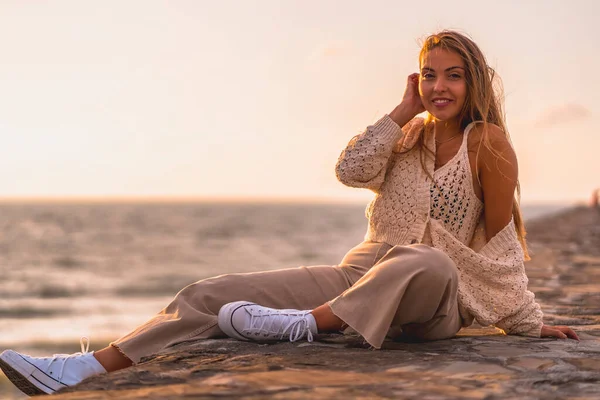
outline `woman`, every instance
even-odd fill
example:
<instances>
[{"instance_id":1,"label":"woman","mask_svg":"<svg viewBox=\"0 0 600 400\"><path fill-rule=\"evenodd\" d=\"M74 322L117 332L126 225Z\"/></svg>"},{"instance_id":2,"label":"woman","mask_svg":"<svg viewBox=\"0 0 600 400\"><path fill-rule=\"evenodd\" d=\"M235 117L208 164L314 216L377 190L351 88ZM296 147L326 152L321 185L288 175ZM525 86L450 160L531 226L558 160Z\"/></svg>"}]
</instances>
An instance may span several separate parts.
<instances>
[{"instance_id":1,"label":"woman","mask_svg":"<svg viewBox=\"0 0 600 400\"><path fill-rule=\"evenodd\" d=\"M145 356L184 341L227 336L259 341L312 339L319 332L338 331L349 325L375 348L380 348L386 336L393 338L402 335L424 340L452 338L460 328L476 320L483 325L496 325L507 333L536 337L579 338L569 327L543 325L541 309L528 289L523 262L528 259L525 232L514 190L518 188L517 160L504 123L500 101L493 87L495 75L475 43L459 32L443 31L427 38L419 56L420 72L409 76L403 99L394 110L351 140L341 155L335 170L342 184L374 190L376 196L366 210L369 223L365 241L349 251L339 265L306 267L257 273L225 275L200 281L183 289L167 307L149 321L100 351L80 353L43 358L30 357L8 350L0 354L0 368L26 394L51 393L93 375L129 367ZM429 113L425 120L415 116L425 110Z\"/></svg>"}]
</instances>

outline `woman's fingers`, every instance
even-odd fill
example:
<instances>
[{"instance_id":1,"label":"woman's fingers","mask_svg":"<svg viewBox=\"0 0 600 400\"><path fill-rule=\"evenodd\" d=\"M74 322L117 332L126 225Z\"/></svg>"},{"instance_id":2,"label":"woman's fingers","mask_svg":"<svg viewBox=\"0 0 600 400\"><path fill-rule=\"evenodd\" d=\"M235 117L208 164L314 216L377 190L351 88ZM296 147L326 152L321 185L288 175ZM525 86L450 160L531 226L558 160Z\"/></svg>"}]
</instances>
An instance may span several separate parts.
<instances>
[{"instance_id":1,"label":"woman's fingers","mask_svg":"<svg viewBox=\"0 0 600 400\"><path fill-rule=\"evenodd\" d=\"M419 92L419 73L413 73L407 76L407 85L404 92L403 96L402 101L409 109L413 115L423 112L425 109L421 100Z\"/></svg>"},{"instance_id":2,"label":"woman's fingers","mask_svg":"<svg viewBox=\"0 0 600 400\"><path fill-rule=\"evenodd\" d=\"M412 73L414 74L410 74L407 79L407 87L413 90L411 91L413 92L417 92L418 83L418 79L419 75L418 73Z\"/></svg>"},{"instance_id":3,"label":"woman's fingers","mask_svg":"<svg viewBox=\"0 0 600 400\"><path fill-rule=\"evenodd\" d=\"M561 331L569 337L569 338L574 339L579 341L580 340L576 333L570 328L566 326L563 326Z\"/></svg>"},{"instance_id":4,"label":"woman's fingers","mask_svg":"<svg viewBox=\"0 0 600 400\"><path fill-rule=\"evenodd\" d=\"M553 328L556 329L562 335L558 337L565 338L569 338L577 340L579 340L578 336L577 335L572 329L567 326L557 326Z\"/></svg>"},{"instance_id":5,"label":"woman's fingers","mask_svg":"<svg viewBox=\"0 0 600 400\"><path fill-rule=\"evenodd\" d=\"M551 335L552 337L556 337L561 339L565 339L568 337L563 332L556 328L552 329L551 330Z\"/></svg>"},{"instance_id":6,"label":"woman's fingers","mask_svg":"<svg viewBox=\"0 0 600 400\"><path fill-rule=\"evenodd\" d=\"M552 326L544 325L542 329L542 337L555 337L563 339L569 338L579 340L577 334L570 328L566 326Z\"/></svg>"}]
</instances>

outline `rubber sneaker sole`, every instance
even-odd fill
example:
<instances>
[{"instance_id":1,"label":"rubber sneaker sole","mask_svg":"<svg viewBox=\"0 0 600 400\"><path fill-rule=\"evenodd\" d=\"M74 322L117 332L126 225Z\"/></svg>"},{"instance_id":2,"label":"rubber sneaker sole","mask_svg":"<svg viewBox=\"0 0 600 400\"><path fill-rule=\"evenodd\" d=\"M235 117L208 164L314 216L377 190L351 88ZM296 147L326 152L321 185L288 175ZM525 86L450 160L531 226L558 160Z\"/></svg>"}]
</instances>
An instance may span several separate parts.
<instances>
[{"instance_id":1,"label":"rubber sneaker sole","mask_svg":"<svg viewBox=\"0 0 600 400\"><path fill-rule=\"evenodd\" d=\"M221 330L228 336L240 340L249 341L250 339L244 336L233 327L232 320L233 313L242 307L250 305L255 305L255 303L244 301L236 301L238 302L229 303L225 305L219 310L218 317L218 325Z\"/></svg>"},{"instance_id":2,"label":"rubber sneaker sole","mask_svg":"<svg viewBox=\"0 0 600 400\"><path fill-rule=\"evenodd\" d=\"M17 353L11 350L7 350L0 354L0 368L11 382L20 390L27 395L32 396L50 394L66 386L43 372L33 365L25 360Z\"/></svg>"}]
</instances>

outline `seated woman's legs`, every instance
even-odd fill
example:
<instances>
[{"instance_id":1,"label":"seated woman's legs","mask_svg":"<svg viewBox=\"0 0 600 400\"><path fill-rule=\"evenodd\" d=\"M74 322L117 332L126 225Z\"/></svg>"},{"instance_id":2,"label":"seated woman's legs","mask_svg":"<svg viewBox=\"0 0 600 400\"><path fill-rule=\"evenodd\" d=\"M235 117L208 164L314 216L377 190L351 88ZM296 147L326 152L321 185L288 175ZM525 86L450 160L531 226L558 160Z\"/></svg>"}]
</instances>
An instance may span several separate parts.
<instances>
[{"instance_id":1,"label":"seated woman's legs","mask_svg":"<svg viewBox=\"0 0 600 400\"><path fill-rule=\"evenodd\" d=\"M188 286L178 293L170 304L158 314L132 332L117 340L107 347L94 353L85 352L57 357L32 357L8 350L0 354L0 367L19 389L30 395L51 393L67 386L71 386L90 376L105 372L110 372L125 368L139 362L141 358L155 353L164 348L186 341L225 336L217 325L217 315L222 305L235 300L247 299L279 308L313 308L336 296L349 286L347 275L337 266L313 266L246 274L231 274L203 280Z\"/></svg>"},{"instance_id":2,"label":"seated woman's legs","mask_svg":"<svg viewBox=\"0 0 600 400\"><path fill-rule=\"evenodd\" d=\"M106 370L107 372L111 372L125 368L134 365L132 361L114 345L110 345L93 353L95 357ZM341 330L343 323L337 316L331 312L330 307L326 304L323 304L312 311L312 313L317 321L318 330L322 332ZM203 285L203 280L185 288L194 291L203 291L203 288L194 287L197 285ZM232 278L231 274L221 282L225 291L230 291L226 288L235 286L230 285L224 280ZM184 294L180 293L171 304L181 302L181 297L185 298ZM272 278L276 278L277 274L268 274ZM210 292L214 292L206 290L208 297ZM308 304L308 302L300 302L303 304ZM316 267L309 267L310 270ZM137 327L136 331L141 329ZM249 295L246 297L254 297ZM266 303L264 300L262 303Z\"/></svg>"},{"instance_id":3,"label":"seated woman's legs","mask_svg":"<svg viewBox=\"0 0 600 400\"><path fill-rule=\"evenodd\" d=\"M135 364L143 357L157 352L164 348L185 341L224 336L217 323L217 314L223 304L242 299L254 301L278 308L312 309L339 295L363 275L376 261L383 244L371 242L364 242L350 250L339 266L314 266L247 274L231 274L203 280L188 286L178 293L170 304L158 314L145 323L102 350L90 353L82 349L82 353L57 357L31 357L8 350L0 354L0 366L17 387L30 395L48 393L76 384L87 377L108 371L115 371Z\"/></svg>"},{"instance_id":4,"label":"seated woman's legs","mask_svg":"<svg viewBox=\"0 0 600 400\"><path fill-rule=\"evenodd\" d=\"M270 306L262 301L260 305L250 301L238 301L224 305L220 310L218 317L218 323L221 331L234 338L244 340L272 341L284 339L293 341L305 338L312 341L312 335L318 332L339 331L345 325L342 320L332 313L328 304L324 302L317 306L295 309L282 309ZM363 276L393 246L383 243L365 241L350 250L342 260L339 266L347 277L347 289Z\"/></svg>"},{"instance_id":5,"label":"seated woman's legs","mask_svg":"<svg viewBox=\"0 0 600 400\"><path fill-rule=\"evenodd\" d=\"M219 320L223 330L233 337L242 339L259 340L283 338L282 334L300 327L307 330L308 322L306 314L310 312L314 318L319 332L342 330L342 326L349 325L362 335L373 346L379 348L390 329L396 332L404 330L406 334L426 340L452 337L460 328L457 300L458 274L454 264L443 252L424 245L388 247L389 251L359 280L335 299L311 310L276 310L242 302L232 303L223 307ZM312 333L307 333L308 339L312 341ZM296 339L305 336L291 335Z\"/></svg>"},{"instance_id":6,"label":"seated woman's legs","mask_svg":"<svg viewBox=\"0 0 600 400\"><path fill-rule=\"evenodd\" d=\"M367 342L376 348L380 348L388 333L396 334L400 332L424 340L434 340L452 337L460 330L461 322L458 306L458 271L452 260L443 252L425 245L414 245L410 246L395 246L367 273L350 288L328 304L335 315L363 336Z\"/></svg>"},{"instance_id":7,"label":"seated woman's legs","mask_svg":"<svg viewBox=\"0 0 600 400\"><path fill-rule=\"evenodd\" d=\"M350 286L345 273L338 266L313 266L244 274L231 274L203 280L184 288L167 307L144 324L111 344L136 364L142 358L179 343L201 339L217 338L226 336L219 327L217 315L224 304L241 300L257 303L274 308L297 309L311 309L337 296Z\"/></svg>"}]
</instances>

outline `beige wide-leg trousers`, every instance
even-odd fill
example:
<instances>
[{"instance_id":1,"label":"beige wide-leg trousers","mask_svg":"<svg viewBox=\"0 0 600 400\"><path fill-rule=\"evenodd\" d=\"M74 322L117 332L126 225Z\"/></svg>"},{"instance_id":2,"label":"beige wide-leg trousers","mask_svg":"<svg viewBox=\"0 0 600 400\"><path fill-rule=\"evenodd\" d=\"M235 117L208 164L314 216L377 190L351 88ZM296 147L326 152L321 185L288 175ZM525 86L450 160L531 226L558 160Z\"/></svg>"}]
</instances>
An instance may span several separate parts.
<instances>
[{"instance_id":1,"label":"beige wide-leg trousers","mask_svg":"<svg viewBox=\"0 0 600 400\"><path fill-rule=\"evenodd\" d=\"M241 299L269 307L307 310L328 303L335 314L358 333L375 348L380 348L387 335L394 337L400 333L424 340L433 340L453 337L462 326L457 301L458 275L453 261L441 251L422 244L398 246L366 241L349 251L339 265L302 267L253 273L227 274L199 281L182 289L170 304L150 320L111 344L135 363L144 357L181 342L201 339L225 337L217 323L217 314L222 305Z\"/></svg>"}]
</instances>

